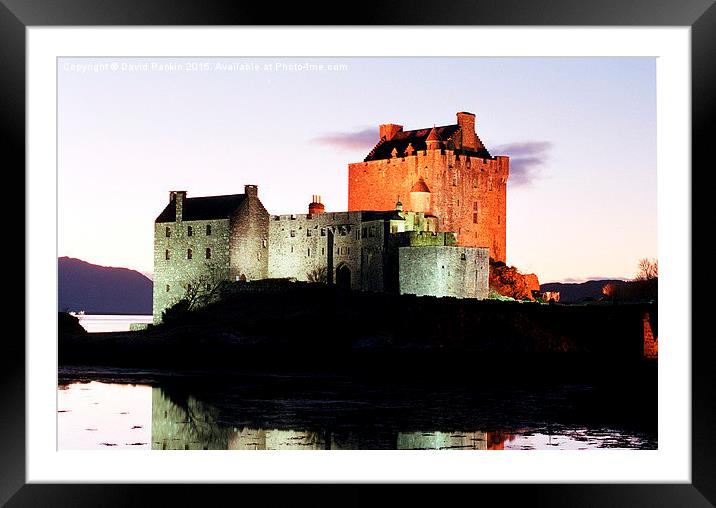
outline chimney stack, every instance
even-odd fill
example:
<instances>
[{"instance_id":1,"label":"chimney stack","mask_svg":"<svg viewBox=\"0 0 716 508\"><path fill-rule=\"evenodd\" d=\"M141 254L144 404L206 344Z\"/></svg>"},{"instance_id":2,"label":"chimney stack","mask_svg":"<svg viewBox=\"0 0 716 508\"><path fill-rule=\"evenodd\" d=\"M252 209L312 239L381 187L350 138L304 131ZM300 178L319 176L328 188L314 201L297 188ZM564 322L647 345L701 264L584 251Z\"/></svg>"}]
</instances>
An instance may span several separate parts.
<instances>
[{"instance_id":1,"label":"chimney stack","mask_svg":"<svg viewBox=\"0 0 716 508\"><path fill-rule=\"evenodd\" d=\"M387 141L391 140L398 132L402 132L404 126L395 124L380 124L379 127L379 133L381 140L383 137Z\"/></svg>"},{"instance_id":2,"label":"chimney stack","mask_svg":"<svg viewBox=\"0 0 716 508\"><path fill-rule=\"evenodd\" d=\"M308 211L309 214L320 214L325 213L325 206L322 204L320 195L312 195L312 202L309 204Z\"/></svg>"},{"instance_id":3,"label":"chimney stack","mask_svg":"<svg viewBox=\"0 0 716 508\"><path fill-rule=\"evenodd\" d=\"M173 200L175 203L176 222L181 222L182 220L184 202L185 202L187 191L170 191L170 204Z\"/></svg>"},{"instance_id":4,"label":"chimney stack","mask_svg":"<svg viewBox=\"0 0 716 508\"><path fill-rule=\"evenodd\" d=\"M473 113L465 112L457 112L457 122L461 130L462 144L462 148L473 150L478 150L478 145L475 127L475 116Z\"/></svg>"},{"instance_id":5,"label":"chimney stack","mask_svg":"<svg viewBox=\"0 0 716 508\"><path fill-rule=\"evenodd\" d=\"M245 195L246 195L248 199L253 199L257 198L258 189L257 185L245 185Z\"/></svg>"}]
</instances>

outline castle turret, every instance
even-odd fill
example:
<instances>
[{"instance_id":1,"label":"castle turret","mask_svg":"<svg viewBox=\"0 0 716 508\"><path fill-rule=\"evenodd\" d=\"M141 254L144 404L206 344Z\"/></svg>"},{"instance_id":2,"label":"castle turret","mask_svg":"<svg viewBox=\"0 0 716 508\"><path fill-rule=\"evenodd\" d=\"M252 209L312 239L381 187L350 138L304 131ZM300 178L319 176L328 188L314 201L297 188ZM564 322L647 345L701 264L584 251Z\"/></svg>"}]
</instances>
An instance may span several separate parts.
<instances>
[{"instance_id":1,"label":"castle turret","mask_svg":"<svg viewBox=\"0 0 716 508\"><path fill-rule=\"evenodd\" d=\"M442 144L439 136L435 127L433 127L426 139L427 150L435 150L440 148Z\"/></svg>"},{"instance_id":2,"label":"castle turret","mask_svg":"<svg viewBox=\"0 0 716 508\"><path fill-rule=\"evenodd\" d=\"M325 213L325 208L324 204L322 204L320 195L313 195L311 204L309 202L308 213L311 214L320 214Z\"/></svg>"},{"instance_id":3,"label":"castle turret","mask_svg":"<svg viewBox=\"0 0 716 508\"><path fill-rule=\"evenodd\" d=\"M429 188L422 177L412 186L410 193L410 211L413 211L417 213L428 214L430 213L431 201L431 194Z\"/></svg>"}]
</instances>

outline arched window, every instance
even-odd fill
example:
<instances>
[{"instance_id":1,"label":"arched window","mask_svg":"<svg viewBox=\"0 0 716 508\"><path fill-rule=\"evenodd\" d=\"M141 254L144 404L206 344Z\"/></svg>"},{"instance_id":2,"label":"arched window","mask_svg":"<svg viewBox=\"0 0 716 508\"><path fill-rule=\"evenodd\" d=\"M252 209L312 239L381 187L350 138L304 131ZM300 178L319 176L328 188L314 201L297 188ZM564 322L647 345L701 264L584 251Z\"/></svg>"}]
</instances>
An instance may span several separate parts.
<instances>
[{"instance_id":1,"label":"arched window","mask_svg":"<svg viewBox=\"0 0 716 508\"><path fill-rule=\"evenodd\" d=\"M192 258L192 253L193 255L192 249L187 249L187 259L191 260Z\"/></svg>"},{"instance_id":2,"label":"arched window","mask_svg":"<svg viewBox=\"0 0 716 508\"><path fill-rule=\"evenodd\" d=\"M209 236L212 234L212 229L210 224L207 224L206 227L206 235Z\"/></svg>"},{"instance_id":3,"label":"arched window","mask_svg":"<svg viewBox=\"0 0 716 508\"><path fill-rule=\"evenodd\" d=\"M206 259L211 259L211 248L206 248L206 250L205 255Z\"/></svg>"},{"instance_id":4,"label":"arched window","mask_svg":"<svg viewBox=\"0 0 716 508\"><path fill-rule=\"evenodd\" d=\"M170 252L167 248L167 250L165 250L165 260L169 260L170 258Z\"/></svg>"}]
</instances>

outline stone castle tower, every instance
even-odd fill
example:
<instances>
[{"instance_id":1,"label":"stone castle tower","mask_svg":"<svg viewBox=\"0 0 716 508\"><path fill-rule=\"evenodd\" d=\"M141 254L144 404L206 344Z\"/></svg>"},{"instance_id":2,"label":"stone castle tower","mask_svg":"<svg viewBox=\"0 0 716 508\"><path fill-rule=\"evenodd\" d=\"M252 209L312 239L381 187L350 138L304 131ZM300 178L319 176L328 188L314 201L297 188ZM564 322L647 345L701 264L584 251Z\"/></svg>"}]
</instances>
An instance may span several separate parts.
<instances>
[{"instance_id":1,"label":"stone castle tower","mask_svg":"<svg viewBox=\"0 0 716 508\"><path fill-rule=\"evenodd\" d=\"M505 156L492 156L477 135L475 129L475 114L459 111L456 124L408 131L404 131L402 125L390 124L380 125L379 141L362 162L349 164L349 211L368 210L392 210L398 198L404 203L405 209L436 217L439 231L457 232L457 242L459 246L488 247L491 259L506 262L506 191L509 172L509 158Z\"/></svg>"}]
</instances>

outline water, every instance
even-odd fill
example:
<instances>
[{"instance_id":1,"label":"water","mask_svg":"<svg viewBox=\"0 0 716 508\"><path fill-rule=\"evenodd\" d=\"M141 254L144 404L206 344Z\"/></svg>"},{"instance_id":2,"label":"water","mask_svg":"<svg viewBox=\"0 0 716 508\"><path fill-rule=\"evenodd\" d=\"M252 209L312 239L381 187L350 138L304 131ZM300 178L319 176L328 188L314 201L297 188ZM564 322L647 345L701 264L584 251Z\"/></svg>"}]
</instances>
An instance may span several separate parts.
<instances>
[{"instance_id":1,"label":"water","mask_svg":"<svg viewBox=\"0 0 716 508\"><path fill-rule=\"evenodd\" d=\"M591 388L582 386L563 386L537 390L493 389L483 393L451 387L421 387L376 385L338 378L317 382L290 376L266 376L227 380L199 381L190 377L172 375L163 380L142 384L98 382L67 382L58 387L58 449L218 450L441 449L445 450L638 449L657 448L655 429L614 424L619 415L609 415L595 419L592 413L574 415L574 411L564 409ZM603 416L605 408L594 408Z\"/></svg>"},{"instance_id":2,"label":"water","mask_svg":"<svg viewBox=\"0 0 716 508\"><path fill-rule=\"evenodd\" d=\"M135 323L142 323L147 324L152 323L152 315L78 315L77 317L81 325L90 333L103 332L114 332L129 331L130 324Z\"/></svg>"}]
</instances>

